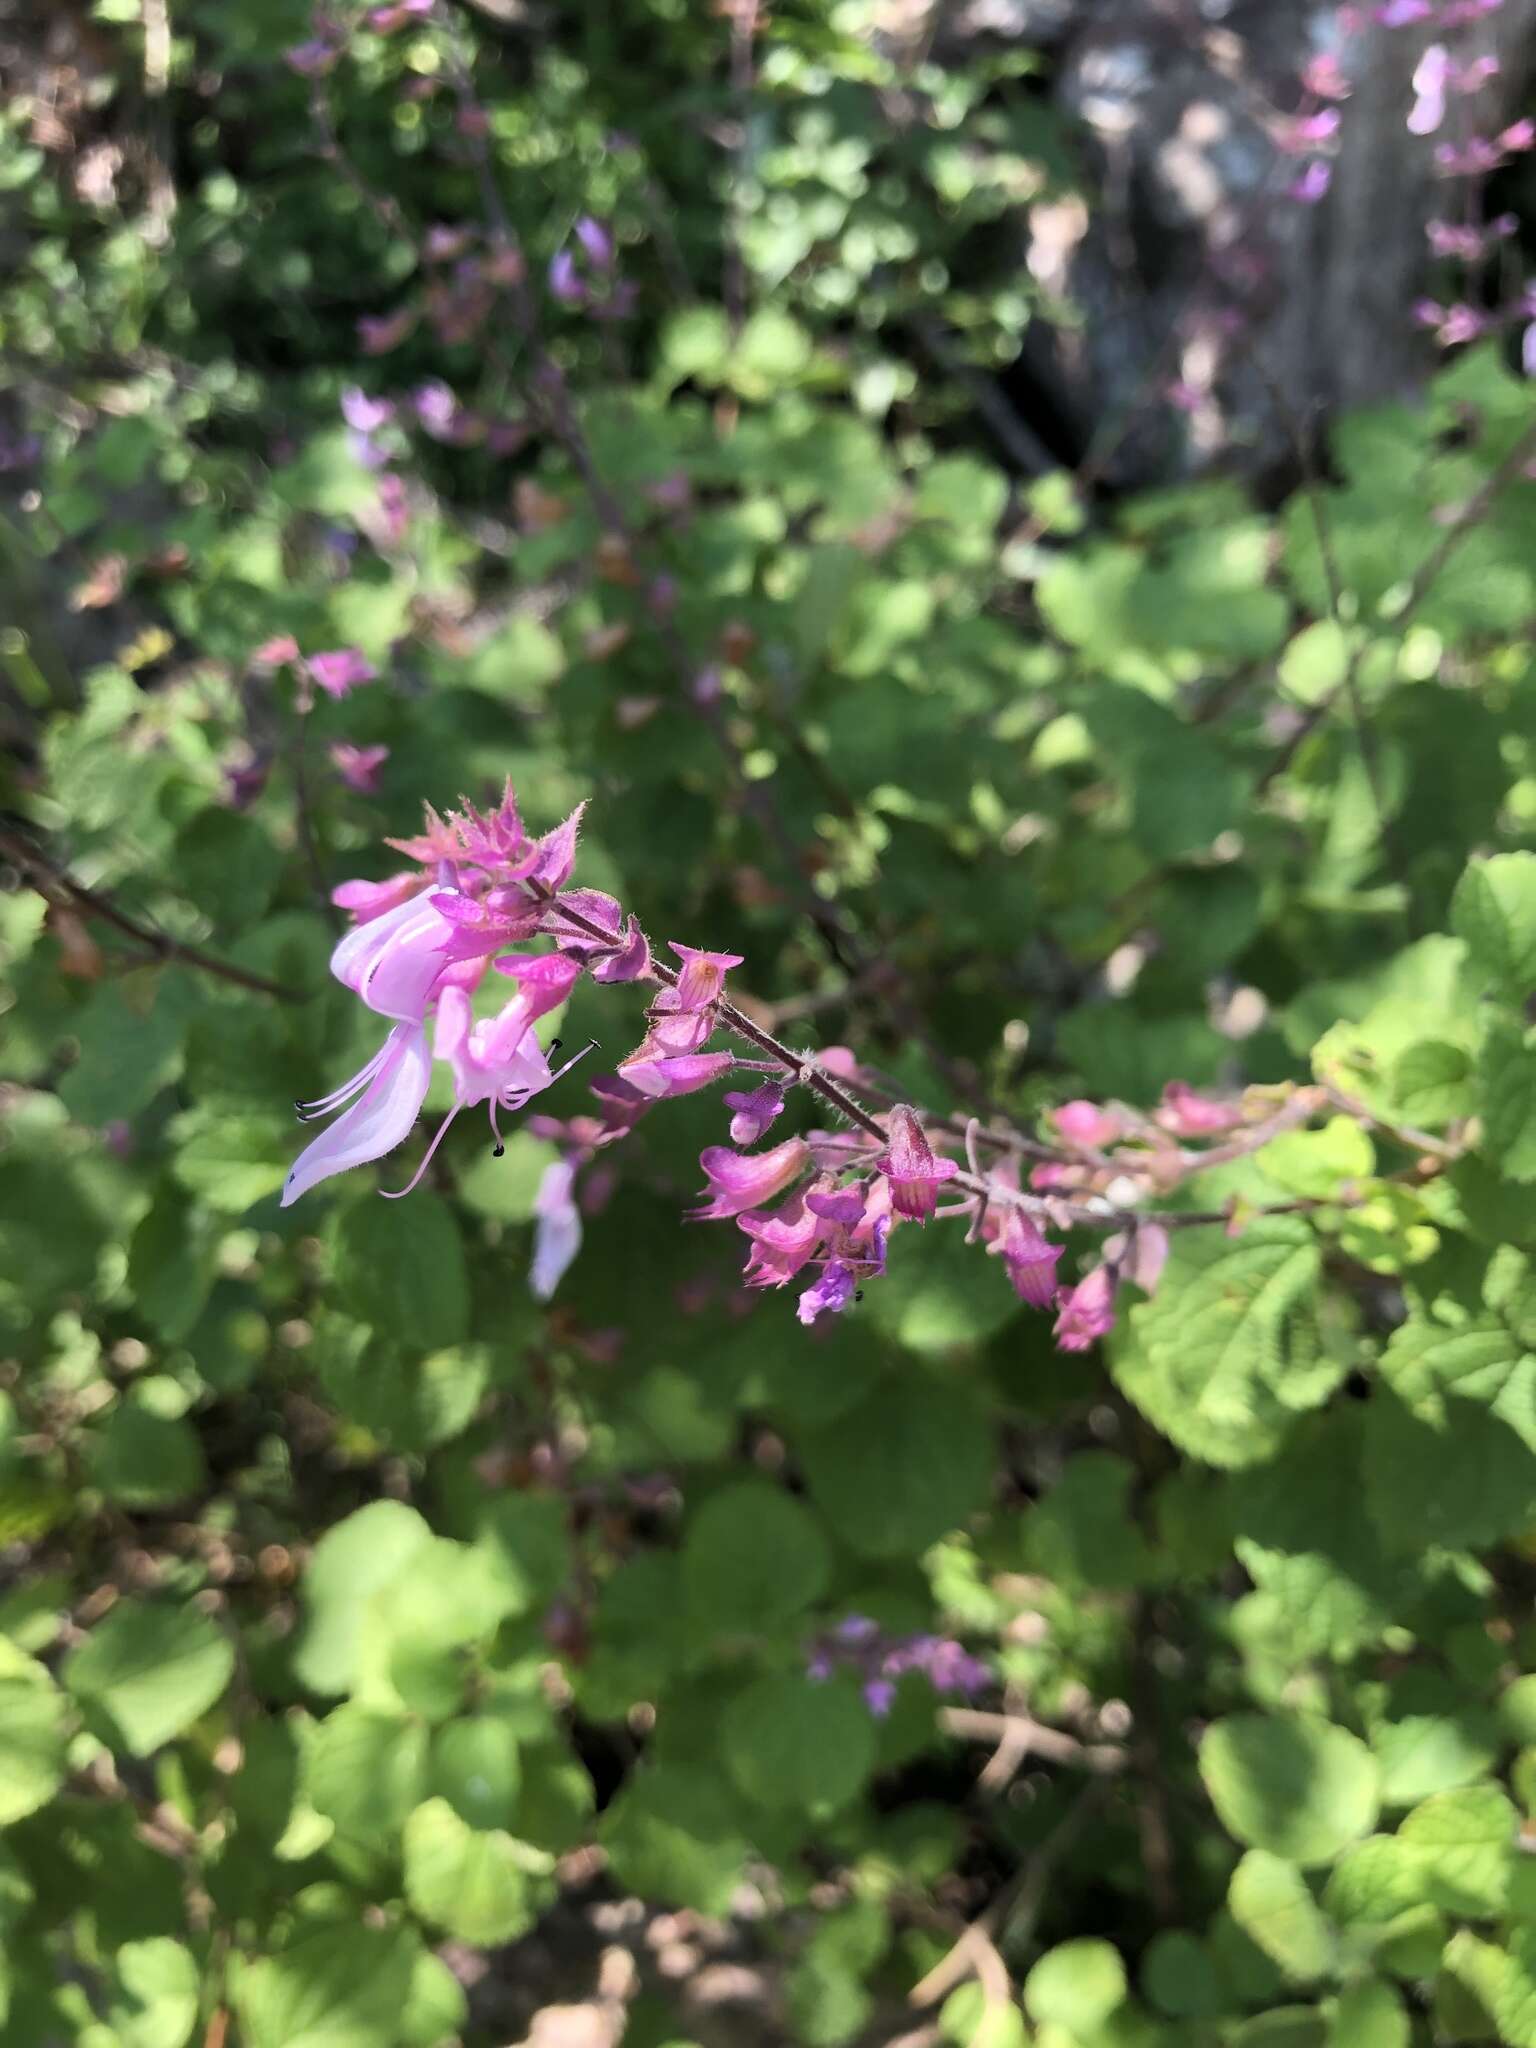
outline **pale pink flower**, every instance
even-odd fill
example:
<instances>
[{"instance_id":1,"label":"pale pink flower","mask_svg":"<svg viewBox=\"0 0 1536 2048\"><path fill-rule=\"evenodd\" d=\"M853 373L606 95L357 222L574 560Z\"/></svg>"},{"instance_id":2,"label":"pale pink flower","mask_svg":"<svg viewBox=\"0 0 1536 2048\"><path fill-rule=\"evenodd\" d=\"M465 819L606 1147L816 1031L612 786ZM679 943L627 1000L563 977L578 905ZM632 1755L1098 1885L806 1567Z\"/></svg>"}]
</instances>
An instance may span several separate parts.
<instances>
[{"instance_id":1,"label":"pale pink flower","mask_svg":"<svg viewBox=\"0 0 1536 2048\"><path fill-rule=\"evenodd\" d=\"M304 1120L340 1112L333 1123L299 1155L285 1183L280 1206L287 1207L320 1181L385 1156L405 1139L415 1122L427 1093L431 1064L424 1027L419 1021L396 1023L380 1050L359 1072L330 1095L298 1107Z\"/></svg>"},{"instance_id":2,"label":"pale pink flower","mask_svg":"<svg viewBox=\"0 0 1536 2048\"><path fill-rule=\"evenodd\" d=\"M372 795L378 792L380 770L392 751L383 744L362 747L338 741L329 747L330 759L344 782L359 794Z\"/></svg>"},{"instance_id":3,"label":"pale pink flower","mask_svg":"<svg viewBox=\"0 0 1536 2048\"><path fill-rule=\"evenodd\" d=\"M769 1202L797 1179L811 1162L811 1151L803 1140L795 1136L764 1152L744 1154L723 1146L706 1147L699 1158L706 1175L708 1202L687 1213L691 1220L717 1220L733 1218Z\"/></svg>"},{"instance_id":4,"label":"pale pink flower","mask_svg":"<svg viewBox=\"0 0 1536 2048\"><path fill-rule=\"evenodd\" d=\"M334 699L342 700L355 688L376 679L378 672L356 647L325 651L308 657L306 665L313 682Z\"/></svg>"}]
</instances>

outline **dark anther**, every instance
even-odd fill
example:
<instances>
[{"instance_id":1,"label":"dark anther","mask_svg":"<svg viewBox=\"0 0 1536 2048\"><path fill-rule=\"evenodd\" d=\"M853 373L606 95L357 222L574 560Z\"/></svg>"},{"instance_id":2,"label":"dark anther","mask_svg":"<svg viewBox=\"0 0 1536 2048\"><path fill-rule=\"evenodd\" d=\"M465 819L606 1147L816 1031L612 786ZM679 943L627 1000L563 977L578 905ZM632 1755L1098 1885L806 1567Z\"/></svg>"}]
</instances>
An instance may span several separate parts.
<instances>
[{"instance_id":1,"label":"dark anther","mask_svg":"<svg viewBox=\"0 0 1536 2048\"><path fill-rule=\"evenodd\" d=\"M505 1155L505 1144L499 1141L493 1146L493 1158L499 1159Z\"/></svg>"},{"instance_id":2,"label":"dark anther","mask_svg":"<svg viewBox=\"0 0 1536 2048\"><path fill-rule=\"evenodd\" d=\"M861 1303L864 1298L864 1292L861 1288L855 1291L853 1298L855 1304Z\"/></svg>"},{"instance_id":3,"label":"dark anther","mask_svg":"<svg viewBox=\"0 0 1536 2048\"><path fill-rule=\"evenodd\" d=\"M563 1042L561 1038L555 1037L550 1042L548 1050L551 1054L559 1050Z\"/></svg>"}]
</instances>

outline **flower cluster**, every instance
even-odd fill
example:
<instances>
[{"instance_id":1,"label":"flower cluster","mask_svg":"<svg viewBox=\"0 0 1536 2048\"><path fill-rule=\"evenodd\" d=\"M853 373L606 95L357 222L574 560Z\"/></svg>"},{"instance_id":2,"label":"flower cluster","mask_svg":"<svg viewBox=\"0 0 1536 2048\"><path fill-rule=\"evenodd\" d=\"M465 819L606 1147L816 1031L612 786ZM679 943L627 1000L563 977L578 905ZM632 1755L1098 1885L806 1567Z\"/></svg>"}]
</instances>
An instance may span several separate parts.
<instances>
[{"instance_id":1,"label":"flower cluster","mask_svg":"<svg viewBox=\"0 0 1536 2048\"><path fill-rule=\"evenodd\" d=\"M921 1675L940 1694L972 1698L992 1683L992 1671L953 1639L927 1634L893 1636L884 1632L872 1617L850 1613L813 1644L807 1660L807 1675L815 1682L826 1682L841 1671L857 1677L867 1706L875 1718L886 1718L894 1705L898 1680L909 1674Z\"/></svg>"},{"instance_id":2,"label":"flower cluster","mask_svg":"<svg viewBox=\"0 0 1536 2048\"><path fill-rule=\"evenodd\" d=\"M725 984L742 955L670 943L675 965L654 956L648 937L611 895L570 885L583 806L542 837L528 834L509 784L497 806L427 814L422 833L388 843L411 864L385 879L344 883L333 896L354 922L332 953L331 973L388 1026L381 1046L346 1083L298 1110L327 1126L298 1156L282 1193L285 1207L328 1177L382 1158L406 1140L423 1106L435 1058L452 1073L452 1105L403 1189L416 1187L461 1110L485 1104L496 1151L503 1149L499 1117L526 1107L576 1062L553 1068L537 1029L585 977L598 984L646 981L655 987L640 1045L590 1086L593 1110L563 1121L539 1116L536 1131L561 1147L538 1192L532 1291L548 1299L579 1249L583 1211L600 1207L611 1179L600 1155L664 1100L698 1091L744 1069L753 1083L724 1092L730 1142L705 1146L700 1161L706 1184L689 1220L729 1222L747 1239L744 1280L750 1290L799 1284L798 1319L807 1327L847 1309L886 1267L891 1231L945 1217L967 1218L971 1237L999 1259L1021 1302L1056 1312L1056 1339L1065 1350L1080 1349L1109 1329L1122 1285L1154 1286L1168 1242L1154 1223L1135 1223L1105 1244L1103 1260L1070 1288L1056 1277L1063 1250L1042 1228L1080 1220L1065 1198L1138 1172L1147 1188L1167 1183L1167 1159L1189 1165L1174 1137L1227 1132L1246 1114L1174 1082L1151 1121L1116 1106L1071 1102L1054 1114L1063 1152L1023 1187L1012 1155L983 1173L968 1129L964 1167L913 1108L900 1103L874 1113L851 1090L866 1079L845 1048L815 1056L780 1046L730 1001ZM797 1086L837 1112L846 1126L769 1139ZM514 982L516 993L485 1015L473 998L489 972ZM710 1046L721 1031L770 1058Z\"/></svg>"}]
</instances>

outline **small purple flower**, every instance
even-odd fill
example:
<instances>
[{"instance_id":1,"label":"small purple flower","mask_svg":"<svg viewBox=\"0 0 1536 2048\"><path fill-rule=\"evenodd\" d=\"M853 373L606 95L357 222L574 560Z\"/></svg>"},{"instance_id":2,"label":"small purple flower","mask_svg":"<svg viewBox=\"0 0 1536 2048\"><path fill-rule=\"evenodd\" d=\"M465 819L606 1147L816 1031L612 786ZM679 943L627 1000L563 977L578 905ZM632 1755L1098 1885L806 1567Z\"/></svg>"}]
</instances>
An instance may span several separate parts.
<instances>
[{"instance_id":1,"label":"small purple flower","mask_svg":"<svg viewBox=\"0 0 1536 2048\"><path fill-rule=\"evenodd\" d=\"M876 1719L888 1718L895 1701L896 1687L890 1679L876 1678L866 1682L862 1689L864 1699L870 1713Z\"/></svg>"},{"instance_id":2,"label":"small purple flower","mask_svg":"<svg viewBox=\"0 0 1536 2048\"><path fill-rule=\"evenodd\" d=\"M587 297L587 289L579 275L572 252L562 247L551 260L548 273L549 288L552 296L565 305L574 307L583 304Z\"/></svg>"},{"instance_id":3,"label":"small purple flower","mask_svg":"<svg viewBox=\"0 0 1536 2048\"><path fill-rule=\"evenodd\" d=\"M1313 159L1287 188L1288 196L1299 204L1308 205L1319 204L1328 194L1332 181L1332 166L1324 159Z\"/></svg>"},{"instance_id":4,"label":"small purple flower","mask_svg":"<svg viewBox=\"0 0 1536 2048\"><path fill-rule=\"evenodd\" d=\"M329 747L330 758L342 780L352 789L363 795L377 795L380 772L391 751L389 747L382 744L364 747L338 742Z\"/></svg>"},{"instance_id":5,"label":"small purple flower","mask_svg":"<svg viewBox=\"0 0 1536 2048\"><path fill-rule=\"evenodd\" d=\"M419 317L416 307L406 306L389 315L360 317L356 323L359 342L365 354L378 355L392 351L408 336L415 326Z\"/></svg>"},{"instance_id":6,"label":"small purple flower","mask_svg":"<svg viewBox=\"0 0 1536 2048\"><path fill-rule=\"evenodd\" d=\"M810 1326L824 1313L843 1313L856 1293L855 1277L851 1267L839 1260L831 1260L826 1265L817 1281L801 1294L797 1307L797 1318L803 1325Z\"/></svg>"},{"instance_id":7,"label":"small purple flower","mask_svg":"<svg viewBox=\"0 0 1536 2048\"><path fill-rule=\"evenodd\" d=\"M576 222L574 232L588 259L597 270L605 272L612 268L615 255L613 239L606 227L590 216L582 216Z\"/></svg>"},{"instance_id":8,"label":"small purple flower","mask_svg":"<svg viewBox=\"0 0 1536 2048\"><path fill-rule=\"evenodd\" d=\"M1529 377L1536 377L1536 321L1525 327L1521 343L1521 359L1523 372Z\"/></svg>"},{"instance_id":9,"label":"small purple flower","mask_svg":"<svg viewBox=\"0 0 1536 2048\"><path fill-rule=\"evenodd\" d=\"M343 699L355 688L376 679L377 671L355 647L321 652L307 658L308 672L316 685L337 700Z\"/></svg>"},{"instance_id":10,"label":"small purple flower","mask_svg":"<svg viewBox=\"0 0 1536 2048\"><path fill-rule=\"evenodd\" d=\"M344 422L358 434L371 435L394 418L396 407L391 401L371 397L355 384L343 388L340 399L340 408Z\"/></svg>"},{"instance_id":11,"label":"small purple flower","mask_svg":"<svg viewBox=\"0 0 1536 2048\"><path fill-rule=\"evenodd\" d=\"M729 1053L696 1053L674 1056L643 1045L634 1056L620 1063L619 1076L642 1097L656 1099L692 1093L719 1080L735 1066L735 1056Z\"/></svg>"},{"instance_id":12,"label":"small purple flower","mask_svg":"<svg viewBox=\"0 0 1536 2048\"><path fill-rule=\"evenodd\" d=\"M729 1133L733 1144L744 1146L757 1144L785 1107L785 1089L777 1084L769 1083L748 1092L727 1092L723 1097L723 1104L733 1112Z\"/></svg>"},{"instance_id":13,"label":"small purple flower","mask_svg":"<svg viewBox=\"0 0 1536 2048\"><path fill-rule=\"evenodd\" d=\"M292 70L304 77L315 78L323 76L333 69L340 57L340 49L334 42L322 37L315 37L287 49L284 53L284 60Z\"/></svg>"},{"instance_id":14,"label":"small purple flower","mask_svg":"<svg viewBox=\"0 0 1536 2048\"><path fill-rule=\"evenodd\" d=\"M1065 1247L1051 1244L1024 1210L1010 1207L1000 1229L988 1247L988 1251L1001 1257L1016 1293L1025 1304L1040 1308L1052 1307L1057 1293L1056 1268Z\"/></svg>"},{"instance_id":15,"label":"small purple flower","mask_svg":"<svg viewBox=\"0 0 1536 2048\"><path fill-rule=\"evenodd\" d=\"M1374 8L1373 18L1379 25L1391 28L1405 27L1430 18L1434 12L1429 0L1385 0L1385 3Z\"/></svg>"},{"instance_id":16,"label":"small purple flower","mask_svg":"<svg viewBox=\"0 0 1536 2048\"><path fill-rule=\"evenodd\" d=\"M807 1196L807 1206L813 1214L831 1223L851 1228L857 1226L863 1219L866 1206L866 1193L863 1185L854 1185L845 1188L814 1192Z\"/></svg>"}]
</instances>

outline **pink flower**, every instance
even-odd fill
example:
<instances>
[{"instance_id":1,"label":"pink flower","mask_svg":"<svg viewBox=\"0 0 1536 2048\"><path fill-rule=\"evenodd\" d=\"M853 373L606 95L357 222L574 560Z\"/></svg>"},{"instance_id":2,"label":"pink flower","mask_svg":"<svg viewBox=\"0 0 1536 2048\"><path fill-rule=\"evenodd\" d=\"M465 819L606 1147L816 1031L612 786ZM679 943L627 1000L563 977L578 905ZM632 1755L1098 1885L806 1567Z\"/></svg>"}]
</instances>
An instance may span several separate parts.
<instances>
[{"instance_id":1,"label":"pink flower","mask_svg":"<svg viewBox=\"0 0 1536 2048\"><path fill-rule=\"evenodd\" d=\"M341 1111L334 1122L298 1156L284 1186L280 1206L287 1207L321 1180L384 1156L402 1142L414 1124L427 1092L431 1065L424 1026L419 1022L398 1022L389 1033L382 1048L356 1075L329 1096L298 1107L304 1120Z\"/></svg>"},{"instance_id":2,"label":"pink flower","mask_svg":"<svg viewBox=\"0 0 1536 2048\"><path fill-rule=\"evenodd\" d=\"M747 1211L736 1216L737 1225L752 1241L744 1276L748 1287L782 1287L802 1269L813 1253L824 1229L822 1219L812 1211L807 1201L797 1192L776 1211Z\"/></svg>"},{"instance_id":3,"label":"pink flower","mask_svg":"<svg viewBox=\"0 0 1536 2048\"><path fill-rule=\"evenodd\" d=\"M1215 1135L1232 1129L1242 1122L1241 1109L1229 1103L1221 1103L1200 1094L1182 1081L1172 1081L1165 1085L1161 1107L1155 1119L1162 1128L1181 1138Z\"/></svg>"},{"instance_id":4,"label":"pink flower","mask_svg":"<svg viewBox=\"0 0 1536 2048\"><path fill-rule=\"evenodd\" d=\"M710 1199L703 1206L687 1212L690 1220L718 1220L732 1218L769 1202L797 1179L811 1162L810 1148L797 1136L763 1152L745 1155L723 1146L706 1147L699 1157L708 1182L704 1192Z\"/></svg>"},{"instance_id":5,"label":"pink flower","mask_svg":"<svg viewBox=\"0 0 1536 2048\"><path fill-rule=\"evenodd\" d=\"M1536 147L1536 120L1525 118L1507 127L1497 138L1504 149L1514 153L1523 153Z\"/></svg>"},{"instance_id":6,"label":"pink flower","mask_svg":"<svg viewBox=\"0 0 1536 2048\"><path fill-rule=\"evenodd\" d=\"M619 1076L643 1097L657 1099L695 1092L723 1078L735 1065L734 1055L727 1053L670 1056L652 1049L647 1045L640 1048L635 1055L620 1063Z\"/></svg>"},{"instance_id":7,"label":"pink flower","mask_svg":"<svg viewBox=\"0 0 1536 2048\"><path fill-rule=\"evenodd\" d=\"M319 653L307 659L308 672L316 685L338 701L345 698L352 689L376 679L377 671L356 648L346 648Z\"/></svg>"},{"instance_id":8,"label":"pink flower","mask_svg":"<svg viewBox=\"0 0 1536 2048\"><path fill-rule=\"evenodd\" d=\"M748 1092L727 1092L722 1098L725 1106L733 1112L729 1133L732 1143L742 1146L757 1144L785 1107L785 1090L780 1084L768 1083Z\"/></svg>"},{"instance_id":9,"label":"pink flower","mask_svg":"<svg viewBox=\"0 0 1536 2048\"><path fill-rule=\"evenodd\" d=\"M1521 359L1523 372L1529 377L1536 377L1536 321L1524 327L1521 344Z\"/></svg>"},{"instance_id":10,"label":"pink flower","mask_svg":"<svg viewBox=\"0 0 1536 2048\"><path fill-rule=\"evenodd\" d=\"M484 427L474 414L462 407L449 387L440 380L430 380L417 388L412 397L413 409L422 428L431 438L445 445L469 446L483 437Z\"/></svg>"},{"instance_id":11,"label":"pink flower","mask_svg":"<svg viewBox=\"0 0 1536 2048\"><path fill-rule=\"evenodd\" d=\"M362 794L368 795L377 794L379 773L391 750L386 744L359 747L345 743L334 743L329 749L329 755L341 778L349 787Z\"/></svg>"},{"instance_id":12,"label":"pink flower","mask_svg":"<svg viewBox=\"0 0 1536 2048\"><path fill-rule=\"evenodd\" d=\"M389 352L400 345L416 326L419 315L416 307L404 306L392 314L380 316L362 316L356 323L359 342L365 354L377 355Z\"/></svg>"},{"instance_id":13,"label":"pink flower","mask_svg":"<svg viewBox=\"0 0 1536 2048\"><path fill-rule=\"evenodd\" d=\"M424 17L432 12L434 0L396 0L396 4L382 6L371 9L364 18L367 27L380 34L389 34L402 27L414 18Z\"/></svg>"},{"instance_id":14,"label":"pink flower","mask_svg":"<svg viewBox=\"0 0 1536 2048\"><path fill-rule=\"evenodd\" d=\"M1443 123L1446 110L1446 97L1453 70L1449 53L1444 45L1433 43L1425 49L1412 77L1412 87L1416 98L1406 120L1409 132L1416 135L1427 135L1436 132Z\"/></svg>"},{"instance_id":15,"label":"pink flower","mask_svg":"<svg viewBox=\"0 0 1536 2048\"><path fill-rule=\"evenodd\" d=\"M366 923L421 893L429 885L419 873L405 872L379 882L353 880L342 883L331 891L331 902L348 912L355 924Z\"/></svg>"},{"instance_id":16,"label":"pink flower","mask_svg":"<svg viewBox=\"0 0 1536 2048\"><path fill-rule=\"evenodd\" d=\"M280 635L269 639L256 648L248 659L252 671L268 673L299 660L299 647L292 635Z\"/></svg>"},{"instance_id":17,"label":"pink flower","mask_svg":"<svg viewBox=\"0 0 1536 2048\"><path fill-rule=\"evenodd\" d=\"M340 408L345 423L359 434L371 434L394 419L395 407L392 402L371 397L357 385L347 385L341 393Z\"/></svg>"},{"instance_id":18,"label":"pink flower","mask_svg":"<svg viewBox=\"0 0 1536 2048\"><path fill-rule=\"evenodd\" d=\"M1308 205L1319 204L1327 195L1332 185L1332 166L1323 159L1314 159L1287 188L1288 196L1299 204Z\"/></svg>"},{"instance_id":19,"label":"pink flower","mask_svg":"<svg viewBox=\"0 0 1536 2048\"><path fill-rule=\"evenodd\" d=\"M304 77L315 78L323 76L335 67L340 55L339 46L325 37L315 37L287 49L284 53L284 60L292 70Z\"/></svg>"},{"instance_id":20,"label":"pink flower","mask_svg":"<svg viewBox=\"0 0 1536 2048\"><path fill-rule=\"evenodd\" d=\"M1302 83L1306 91L1318 98L1330 100L1341 100L1348 97L1352 90L1351 82L1342 69L1337 58L1330 53L1321 53L1309 59L1302 73Z\"/></svg>"},{"instance_id":21,"label":"pink flower","mask_svg":"<svg viewBox=\"0 0 1536 2048\"><path fill-rule=\"evenodd\" d=\"M866 1216L867 1198L865 1187L857 1184L842 1188L827 1188L819 1184L805 1199L811 1213L826 1221L850 1229L856 1229Z\"/></svg>"},{"instance_id":22,"label":"pink flower","mask_svg":"<svg viewBox=\"0 0 1536 2048\"><path fill-rule=\"evenodd\" d=\"M548 991L532 994L525 988L494 1017L475 1021L469 997L462 988L449 984L439 994L434 1040L435 1055L449 1064L454 1074L454 1103L428 1147L416 1171L404 1188L389 1193L392 1200L409 1193L418 1185L445 1134L463 1108L486 1102L497 1157L505 1150L496 1116L499 1108L518 1110L572 1067L591 1049L589 1045L553 1072L532 1030L532 1018L553 1005L544 999Z\"/></svg>"},{"instance_id":23,"label":"pink flower","mask_svg":"<svg viewBox=\"0 0 1536 2048\"><path fill-rule=\"evenodd\" d=\"M1391 28L1407 26L1429 18L1434 12L1429 0L1386 0L1386 4L1379 5L1374 9L1373 18L1378 24Z\"/></svg>"},{"instance_id":24,"label":"pink flower","mask_svg":"<svg viewBox=\"0 0 1536 2048\"><path fill-rule=\"evenodd\" d=\"M1053 1333L1059 1349L1072 1352L1085 1350L1114 1326L1115 1275L1107 1265L1095 1266L1070 1292L1063 1293Z\"/></svg>"},{"instance_id":25,"label":"pink flower","mask_svg":"<svg viewBox=\"0 0 1536 2048\"><path fill-rule=\"evenodd\" d=\"M454 925L432 901L413 896L359 924L342 937L331 955L330 972L375 1012L402 1021L421 1021L438 982L450 964L446 948L454 935Z\"/></svg>"},{"instance_id":26,"label":"pink flower","mask_svg":"<svg viewBox=\"0 0 1536 2048\"><path fill-rule=\"evenodd\" d=\"M1028 1215L1021 1209L1010 1206L996 1235L988 1245L988 1252L1003 1259L1010 1280L1020 1299L1031 1306L1045 1308L1054 1304L1057 1294L1056 1267L1065 1247L1051 1244Z\"/></svg>"},{"instance_id":27,"label":"pink flower","mask_svg":"<svg viewBox=\"0 0 1536 2048\"><path fill-rule=\"evenodd\" d=\"M529 1278L530 1290L539 1301L549 1301L580 1248L583 1233L581 1215L574 1198L575 1164L563 1159L552 1162L544 1172L534 1201L535 1243Z\"/></svg>"},{"instance_id":28,"label":"pink flower","mask_svg":"<svg viewBox=\"0 0 1536 2048\"><path fill-rule=\"evenodd\" d=\"M956 1162L935 1156L918 1119L910 1108L898 1105L888 1115L889 1147L875 1163L889 1181L892 1206L896 1214L922 1223L935 1213L937 1187L960 1171Z\"/></svg>"},{"instance_id":29,"label":"pink flower","mask_svg":"<svg viewBox=\"0 0 1536 2048\"><path fill-rule=\"evenodd\" d=\"M1074 1099L1049 1112L1049 1118L1062 1138L1072 1145L1096 1149L1115 1142L1122 1133L1122 1120L1117 1113L1085 1099Z\"/></svg>"},{"instance_id":30,"label":"pink flower","mask_svg":"<svg viewBox=\"0 0 1536 2048\"><path fill-rule=\"evenodd\" d=\"M669 941L670 948L684 963L675 989L663 991L656 1004L657 1009L685 1011L699 1010L718 999L722 992L727 971L742 964L743 957L727 953L702 951Z\"/></svg>"}]
</instances>

